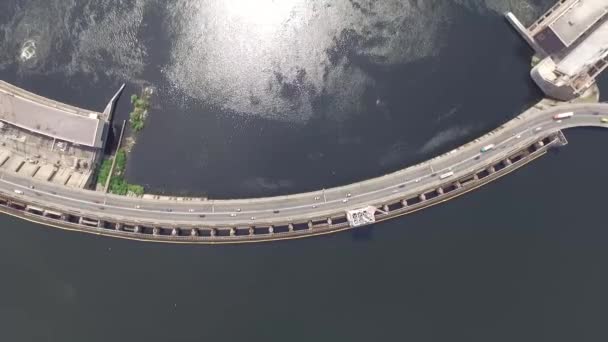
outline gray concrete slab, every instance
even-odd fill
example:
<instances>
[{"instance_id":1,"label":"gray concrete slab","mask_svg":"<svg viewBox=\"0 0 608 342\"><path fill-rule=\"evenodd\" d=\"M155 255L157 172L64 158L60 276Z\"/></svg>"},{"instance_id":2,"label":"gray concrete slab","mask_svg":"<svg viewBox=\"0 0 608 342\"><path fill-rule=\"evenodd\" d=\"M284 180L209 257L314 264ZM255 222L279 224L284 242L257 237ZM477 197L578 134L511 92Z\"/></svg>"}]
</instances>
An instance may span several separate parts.
<instances>
[{"instance_id":1,"label":"gray concrete slab","mask_svg":"<svg viewBox=\"0 0 608 342\"><path fill-rule=\"evenodd\" d=\"M46 164L41 166L37 173L35 174L34 178L44 181L49 181L54 174L56 170L56 168L52 165Z\"/></svg>"},{"instance_id":2,"label":"gray concrete slab","mask_svg":"<svg viewBox=\"0 0 608 342\"><path fill-rule=\"evenodd\" d=\"M24 90L0 82L0 120L29 131L61 140L92 147L101 147L105 121L99 118L99 113L82 110L78 113L71 112L61 107L34 99Z\"/></svg>"},{"instance_id":3,"label":"gray concrete slab","mask_svg":"<svg viewBox=\"0 0 608 342\"><path fill-rule=\"evenodd\" d=\"M25 177L33 177L36 173L40 167L38 164L34 164L26 161L19 171L19 174L24 176Z\"/></svg>"},{"instance_id":4,"label":"gray concrete slab","mask_svg":"<svg viewBox=\"0 0 608 342\"><path fill-rule=\"evenodd\" d=\"M11 153L9 151L1 150L0 151L0 167L1 167L7 162L10 157Z\"/></svg>"},{"instance_id":5,"label":"gray concrete slab","mask_svg":"<svg viewBox=\"0 0 608 342\"><path fill-rule=\"evenodd\" d=\"M66 185L72 187L79 188L83 188L88 178L88 176L84 174L77 172L72 172L70 177Z\"/></svg>"},{"instance_id":6,"label":"gray concrete slab","mask_svg":"<svg viewBox=\"0 0 608 342\"><path fill-rule=\"evenodd\" d=\"M60 168L55 174L51 180L53 183L61 185L66 185L68 181L71 176L71 172L69 170L62 168Z\"/></svg>"},{"instance_id":7,"label":"gray concrete slab","mask_svg":"<svg viewBox=\"0 0 608 342\"><path fill-rule=\"evenodd\" d=\"M565 11L551 24L549 26L564 43L566 46L570 46L574 41L580 37L592 26L600 20L608 11L608 5L606 0L579 0Z\"/></svg>"},{"instance_id":8,"label":"gray concrete slab","mask_svg":"<svg viewBox=\"0 0 608 342\"><path fill-rule=\"evenodd\" d=\"M23 157L16 155L12 155L9 159L5 165L7 170L11 171L12 172L17 172L25 162L25 160Z\"/></svg>"},{"instance_id":9,"label":"gray concrete slab","mask_svg":"<svg viewBox=\"0 0 608 342\"><path fill-rule=\"evenodd\" d=\"M557 70L560 72L573 77L579 74L584 69L590 65L593 64L608 54L608 20L601 25L557 64Z\"/></svg>"}]
</instances>

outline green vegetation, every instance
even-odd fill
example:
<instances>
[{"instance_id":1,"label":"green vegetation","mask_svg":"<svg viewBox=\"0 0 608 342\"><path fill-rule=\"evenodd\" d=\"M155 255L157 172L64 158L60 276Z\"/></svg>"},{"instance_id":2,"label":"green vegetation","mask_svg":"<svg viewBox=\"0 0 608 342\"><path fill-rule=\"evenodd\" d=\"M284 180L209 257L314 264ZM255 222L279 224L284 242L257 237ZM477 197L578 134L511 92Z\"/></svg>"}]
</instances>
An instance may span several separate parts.
<instances>
[{"instance_id":1,"label":"green vegetation","mask_svg":"<svg viewBox=\"0 0 608 342\"><path fill-rule=\"evenodd\" d=\"M124 173L127 161L127 156L124 149L120 149L115 155L116 161L112 177L109 186L109 192L114 194L121 195L133 194L140 196L144 194L144 189L141 185L128 184L124 178ZM109 175L112 162L112 158L104 160L99 170L97 181L100 186L104 187Z\"/></svg>"},{"instance_id":2,"label":"green vegetation","mask_svg":"<svg viewBox=\"0 0 608 342\"><path fill-rule=\"evenodd\" d=\"M113 159L104 159L99 169L97 178L97 182L103 186L106 182L111 168L112 160Z\"/></svg>"},{"instance_id":3,"label":"green vegetation","mask_svg":"<svg viewBox=\"0 0 608 342\"><path fill-rule=\"evenodd\" d=\"M134 93L131 97L131 102L133 106L134 110L130 113L130 117L129 121L134 132L138 132L143 129L145 124L145 120L147 116L150 105L150 96L152 92L145 88L140 97Z\"/></svg>"},{"instance_id":4,"label":"green vegetation","mask_svg":"<svg viewBox=\"0 0 608 342\"><path fill-rule=\"evenodd\" d=\"M531 63L531 67L533 68L541 62L541 60L538 56L534 55L532 58Z\"/></svg>"}]
</instances>

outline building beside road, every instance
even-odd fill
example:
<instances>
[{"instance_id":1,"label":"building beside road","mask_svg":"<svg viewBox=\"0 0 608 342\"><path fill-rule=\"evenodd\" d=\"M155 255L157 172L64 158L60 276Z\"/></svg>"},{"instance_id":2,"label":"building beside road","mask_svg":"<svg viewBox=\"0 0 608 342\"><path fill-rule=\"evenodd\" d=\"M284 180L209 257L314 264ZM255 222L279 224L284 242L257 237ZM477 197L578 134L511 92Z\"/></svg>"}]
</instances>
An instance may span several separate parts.
<instances>
[{"instance_id":1,"label":"building beside road","mask_svg":"<svg viewBox=\"0 0 608 342\"><path fill-rule=\"evenodd\" d=\"M608 65L608 0L561 0L535 22L527 28L511 13L507 13L507 17L517 30L534 49L539 62L531 71L532 78L547 95L558 100L568 101L581 95L595 84L595 79Z\"/></svg>"},{"instance_id":2,"label":"building beside road","mask_svg":"<svg viewBox=\"0 0 608 342\"><path fill-rule=\"evenodd\" d=\"M92 180L95 170L102 158L116 100L122 90L113 98L102 113L83 109L57 102L37 95L0 80L0 170L12 172L20 175L78 188L83 188L89 185Z\"/></svg>"}]
</instances>

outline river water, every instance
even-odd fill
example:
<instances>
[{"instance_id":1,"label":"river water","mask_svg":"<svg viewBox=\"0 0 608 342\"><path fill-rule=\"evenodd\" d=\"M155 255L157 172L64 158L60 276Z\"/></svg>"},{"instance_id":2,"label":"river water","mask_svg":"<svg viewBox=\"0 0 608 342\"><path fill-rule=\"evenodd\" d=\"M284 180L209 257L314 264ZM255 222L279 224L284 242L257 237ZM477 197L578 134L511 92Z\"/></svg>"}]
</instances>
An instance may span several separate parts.
<instances>
[{"instance_id":1,"label":"river water","mask_svg":"<svg viewBox=\"0 0 608 342\"><path fill-rule=\"evenodd\" d=\"M500 124L542 97L528 77L531 52L500 15L508 9L528 21L550 6L553 0L387 1L304 1L178 0L165 5L162 1L7 0L0 4L0 78L54 99L100 110L119 84L127 82L127 96L148 84L157 88L150 117L129 159L128 178L154 192L209 195L214 198L266 196L339 185L389 172L453 148ZM605 341L608 241L603 210L605 131L577 129L566 133L572 144L491 185L449 203L407 217L366 228L326 237L248 246L169 246L116 240L54 230L4 216L0 220L4 232L0 243L0 338L9 341L88 341L313 340L514 341ZM24 62L15 56L28 38L36 41L36 57ZM129 105L126 95L118 107L117 120L127 118ZM608 93L606 76L600 86Z\"/></svg>"}]
</instances>

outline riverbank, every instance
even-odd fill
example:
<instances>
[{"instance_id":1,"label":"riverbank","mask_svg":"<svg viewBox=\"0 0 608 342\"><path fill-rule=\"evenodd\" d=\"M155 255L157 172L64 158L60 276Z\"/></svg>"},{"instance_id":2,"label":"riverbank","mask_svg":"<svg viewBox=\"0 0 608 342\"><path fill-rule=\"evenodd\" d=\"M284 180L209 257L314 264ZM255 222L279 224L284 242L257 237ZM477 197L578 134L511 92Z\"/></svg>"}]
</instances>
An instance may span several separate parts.
<instances>
[{"instance_id":1,"label":"riverbank","mask_svg":"<svg viewBox=\"0 0 608 342\"><path fill-rule=\"evenodd\" d=\"M123 149L119 149L116 153L114 157L104 159L99 169L97 179L97 189L104 189L111 171L113 159L116 158L114 169L111 176L108 187L108 192L119 195L143 196L144 192L144 187L139 185L128 183L125 179L125 172L127 161L127 152Z\"/></svg>"}]
</instances>

